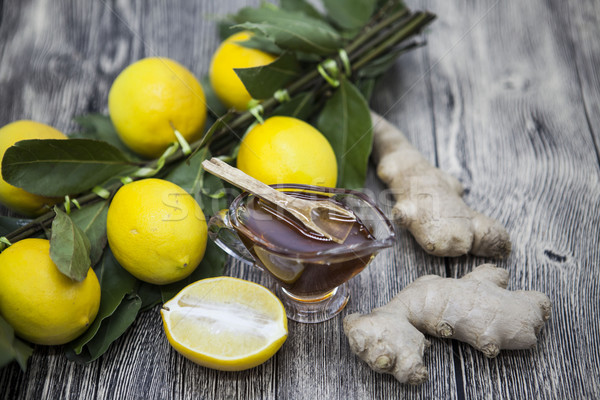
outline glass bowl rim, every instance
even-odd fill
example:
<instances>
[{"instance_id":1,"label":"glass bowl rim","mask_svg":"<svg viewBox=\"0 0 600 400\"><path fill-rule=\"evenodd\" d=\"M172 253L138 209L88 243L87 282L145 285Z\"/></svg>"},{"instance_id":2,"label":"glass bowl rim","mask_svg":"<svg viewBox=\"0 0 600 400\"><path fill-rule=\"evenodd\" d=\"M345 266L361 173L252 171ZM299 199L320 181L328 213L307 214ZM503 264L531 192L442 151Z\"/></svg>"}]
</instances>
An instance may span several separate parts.
<instances>
[{"instance_id":1,"label":"glass bowl rim","mask_svg":"<svg viewBox=\"0 0 600 400\"><path fill-rule=\"evenodd\" d=\"M293 252L279 246L273 244L262 239L239 222L235 211L243 200L252 194L248 192L243 192L233 200L228 209L229 219L233 228L237 231L240 231L249 238L256 244L265 249L282 257L301 259L307 261L317 261L329 256L339 256L347 254L353 257L358 257L362 256L366 253L374 253L379 250L392 246L394 244L396 236L394 226L382 211L371 198L361 192L349 189L318 186L299 184L275 184L270 186L276 189L292 189L318 192L326 194L345 194L352 195L360 199L369 205L381 218L388 229L389 233L386 238L376 240L352 247L346 247L342 246L333 248L328 250L311 252Z\"/></svg>"}]
</instances>

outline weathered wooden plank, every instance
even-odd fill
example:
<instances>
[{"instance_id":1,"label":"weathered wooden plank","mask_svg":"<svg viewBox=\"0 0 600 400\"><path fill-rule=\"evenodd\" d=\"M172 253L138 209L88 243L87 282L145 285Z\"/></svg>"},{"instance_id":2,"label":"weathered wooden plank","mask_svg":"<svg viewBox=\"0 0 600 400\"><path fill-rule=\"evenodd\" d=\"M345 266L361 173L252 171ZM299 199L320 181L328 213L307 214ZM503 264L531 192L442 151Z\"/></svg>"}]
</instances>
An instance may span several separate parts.
<instances>
[{"instance_id":1,"label":"weathered wooden plank","mask_svg":"<svg viewBox=\"0 0 600 400\"><path fill-rule=\"evenodd\" d=\"M71 120L72 116L88 112L105 112L109 87L116 75L130 63L146 55L168 55L188 66L200 77L207 72L209 59L217 43L215 24L207 22L207 17L232 11L241 5L237 2L204 3L202 9L186 1L168 5L172 10L167 14L164 2L149 4L142 2L97 2L92 5L67 1L51 5L45 1L3 3L3 23L0 29L0 42L3 46L0 79L2 89L1 125L20 118L29 118L50 124L66 132L76 128ZM174 353L166 341L158 313L144 313L125 337L115 344L104 358L84 368L68 362L58 349L38 347L26 374L21 374L16 364L4 369L0 375L0 398L22 398L109 397L123 397L126 393L139 398L143 392L150 397L169 398L185 383L175 373L187 368L190 363ZM171 35L167 41L160 41L153 54L145 48L152 44L149 33L161 30ZM200 379L213 386L217 379L212 372L212 377ZM175 15L175 21L162 21L161 14ZM148 333L161 340L158 346L148 338ZM187 396L196 399L195 391Z\"/></svg>"},{"instance_id":2,"label":"weathered wooden plank","mask_svg":"<svg viewBox=\"0 0 600 400\"><path fill-rule=\"evenodd\" d=\"M85 26L92 22L86 19L88 7L71 8L67 2L52 6L47 2L34 1L20 2L2 2L2 22L0 26L0 42L2 47L0 67L0 126L18 119L32 119L52 125L63 131L69 131L73 125L71 119L76 111L86 110L86 104L93 95L89 89L96 73L94 64L87 61L78 36L75 32L75 27ZM31 398L89 398L95 396L95 383L99 368L99 363L84 368L68 362L58 348L37 347L26 374L21 373L16 365L9 366L0 373L0 399ZM73 35L63 28L71 26Z\"/></svg>"},{"instance_id":3,"label":"weathered wooden plank","mask_svg":"<svg viewBox=\"0 0 600 400\"><path fill-rule=\"evenodd\" d=\"M427 70L424 50L420 49L403 56L388 74L382 78L373 97L373 108L399 127L433 164L437 164L435 136L431 109L425 77ZM420 276L430 274L446 276L445 260L427 255L407 231L398 229L399 243L394 249L383 252L372 266L355 278L360 285L356 291L362 295L357 303L348 305L347 313L356 312L367 312L386 303L405 286ZM398 396L409 398L457 398L452 348L442 341L431 339L432 345L426 352L425 363L430 373L430 378L426 383L417 388L399 384L393 377L376 374L361 362L352 373L352 377L364 375L370 380L361 387L344 391L348 393L356 393L356 398L369 398L374 391L383 398ZM372 194L389 215L394 199L375 176L375 166L371 167L368 179Z\"/></svg>"},{"instance_id":4,"label":"weathered wooden plank","mask_svg":"<svg viewBox=\"0 0 600 400\"><path fill-rule=\"evenodd\" d=\"M452 348L434 339L425 359L431 374L431 380L417 388L398 383L392 376L377 374L350 352L347 340L341 332L341 318L317 325L307 325L293 324L295 334L290 327L290 337L278 357L277 398L303 399L322 398L356 399L375 398L457 398ZM432 258L423 252L413 238L405 232L398 230L399 242L394 248L381 252L370 266L350 281L351 299L342 315L358 312L367 312L387 302L404 286L419 276L432 273L444 276L445 272L444 260ZM431 114L422 112L430 109L427 102L426 89L422 77L424 70L421 51L415 52L404 56L378 87L375 95L374 107L403 129L413 141L431 160L435 163L435 140L431 122ZM389 215L391 207L391 196L385 194L383 186L371 167L367 181L367 192L375 198Z\"/></svg>"},{"instance_id":5,"label":"weathered wooden plank","mask_svg":"<svg viewBox=\"0 0 600 400\"><path fill-rule=\"evenodd\" d=\"M96 53L97 42L86 37L88 30L94 27L95 21L87 16L96 15L101 8L92 7L93 12L88 14L89 7L70 7L68 2L58 3L54 5L41 1L32 1L19 4L3 2L4 15L0 34L4 44L0 69L0 79L3 89L2 97L4 106L0 112L0 120L3 125L17 119L33 119L53 125L58 129L67 132L75 127L72 122L73 112L84 112L91 97L95 76L102 76L95 59L90 59L88 51Z\"/></svg>"},{"instance_id":6,"label":"weathered wooden plank","mask_svg":"<svg viewBox=\"0 0 600 400\"><path fill-rule=\"evenodd\" d=\"M569 3L568 13L562 17L568 16L574 44L573 49L588 126L593 136L599 163L600 165L600 75L597 67L600 63L600 4L594 0L574 3ZM590 385L590 393L600 393L600 370L597 366L600 359L600 350L597 344L600 340L599 327L600 313L595 305L600 294L598 287L598 280L590 277L586 281L582 288L582 296L589 296L590 300L582 314L579 322L582 327L584 334L580 341L584 343L582 351L588 354L587 359L594 361L596 366L586 363L589 368L587 385ZM599 250L598 239L596 239L596 244L592 243L589 249L581 249L583 263L582 267L597 271L599 262ZM597 225L598 218L595 226L591 226L585 231L598 238ZM600 180L596 178L596 190L600 185ZM592 210L597 209L598 202L596 206L592 205ZM594 180L593 175L589 179Z\"/></svg>"},{"instance_id":7,"label":"weathered wooden plank","mask_svg":"<svg viewBox=\"0 0 600 400\"><path fill-rule=\"evenodd\" d=\"M341 317L320 325L302 325L290 322L290 337L279 353L270 361L250 371L224 374L197 366L177 354L166 341L157 309L144 313L102 359L84 368L66 361L57 348L38 348L25 375L14 364L0 371L0 399L31 398L319 398L457 398L465 392L467 398L504 397L580 398L600 396L598 369L598 227L598 167L592 136L598 137L598 75L594 67L600 57L597 41L599 6L591 1L568 5L557 2L446 2L430 0L412 7L432 9L440 17L431 30L428 47L404 56L376 91L374 108L399 126L428 158L461 179L469 190L467 202L507 223L515 244L513 256L499 264L512 271L510 287L542 290L551 296L556 309L536 351L505 352L497 360L487 360L467 346L436 339L424 359L430 370L430 381L417 388L399 384L393 377L376 374L351 353L341 330ZM129 63L144 56L165 55L178 60L199 76L207 74L210 57L218 43L212 16L234 11L247 2L236 0L213 2L114 1L93 3L4 0L0 28L0 124L21 118L33 118L68 132L75 129L71 116L91 111L106 111L106 100L112 79ZM467 256L454 260L437 259L425 254L408 234L401 231L399 245L380 254L370 267L350 282L352 297L344 313L365 312L388 301L401 288L417 277L428 273L461 275L482 261ZM268 284L268 280L253 268L233 264L226 274ZM378 195L383 188L370 171L368 188Z\"/></svg>"},{"instance_id":8,"label":"weathered wooden plank","mask_svg":"<svg viewBox=\"0 0 600 400\"><path fill-rule=\"evenodd\" d=\"M430 379L418 388L400 384L390 375L380 375L369 369L367 365L351 353L346 338L342 335L343 346L341 350L345 367L338 370L338 377L344 377L343 386L338 388L333 398L353 398L358 399L373 398L456 398L456 385L452 349L440 340L432 340L432 345L426 352L425 363L430 373ZM352 297L343 315L358 312L365 313L388 302L396 293L419 276L429 274L446 275L443 260L430 257L424 252L407 232L398 230L399 242L394 248L383 251L368 268L350 282ZM384 187L378 180L376 185L371 183L368 188L380 194ZM374 172L372 168L369 173L369 179L375 180ZM389 205L383 209L389 213L391 209ZM341 320L335 328L341 330ZM311 398L305 395L297 398Z\"/></svg>"},{"instance_id":9,"label":"weathered wooden plank","mask_svg":"<svg viewBox=\"0 0 600 400\"><path fill-rule=\"evenodd\" d=\"M583 99L588 126L594 137L595 147L600 159L600 106L600 94L598 89L600 85L600 77L597 66L600 61L600 43L598 39L600 35L600 4L592 0L568 3L568 12L560 15L570 27L572 40L576 44L573 48L575 64Z\"/></svg>"},{"instance_id":10,"label":"weathered wooden plank","mask_svg":"<svg viewBox=\"0 0 600 400\"><path fill-rule=\"evenodd\" d=\"M600 198L598 166L594 146L587 122L573 58L576 45L567 34L569 27L561 18L567 11L563 2L456 2L430 1L427 6L440 16L440 22L432 32L427 50L432 65L431 82L440 165L460 178L468 189L467 202L504 222L508 228L514 244L512 256L498 264L511 271L510 289L537 289L548 294L555 305L552 318L541 336L538 348L531 351L504 352L497 359L489 360L464 344L458 347L467 398L566 398L599 397L597 379L589 379L589 371L597 371L598 355L592 344L598 337L598 229L600 218L597 207ZM456 276L461 276L484 260L463 258L448 261ZM587 88L591 92L597 92L597 88Z\"/></svg>"}]
</instances>

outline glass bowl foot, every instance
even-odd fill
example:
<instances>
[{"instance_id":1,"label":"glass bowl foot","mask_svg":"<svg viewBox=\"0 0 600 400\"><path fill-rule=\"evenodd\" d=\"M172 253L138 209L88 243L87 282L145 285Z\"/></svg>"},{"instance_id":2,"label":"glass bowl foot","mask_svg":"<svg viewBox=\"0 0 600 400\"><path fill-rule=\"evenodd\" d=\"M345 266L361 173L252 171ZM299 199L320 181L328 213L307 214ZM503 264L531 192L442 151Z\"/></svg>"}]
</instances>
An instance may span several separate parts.
<instances>
[{"instance_id":1,"label":"glass bowl foot","mask_svg":"<svg viewBox=\"0 0 600 400\"><path fill-rule=\"evenodd\" d=\"M348 283L344 283L325 295L316 297L302 297L292 294L277 284L276 293L281 300L286 310L287 317L294 321L302 323L319 323L331 319L343 310L349 299Z\"/></svg>"}]
</instances>

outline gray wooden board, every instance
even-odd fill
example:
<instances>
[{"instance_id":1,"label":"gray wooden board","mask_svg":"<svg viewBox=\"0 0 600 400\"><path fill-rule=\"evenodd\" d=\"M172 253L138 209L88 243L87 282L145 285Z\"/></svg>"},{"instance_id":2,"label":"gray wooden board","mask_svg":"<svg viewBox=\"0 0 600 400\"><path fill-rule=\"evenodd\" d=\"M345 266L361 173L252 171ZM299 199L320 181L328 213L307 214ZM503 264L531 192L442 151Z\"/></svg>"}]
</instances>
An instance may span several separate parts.
<instances>
[{"instance_id":1,"label":"gray wooden board","mask_svg":"<svg viewBox=\"0 0 600 400\"><path fill-rule=\"evenodd\" d=\"M419 388L400 384L393 377L376 374L352 354L341 330L341 317L319 325L290 324L290 337L273 359L249 372L223 373L196 366L177 354L167 343L157 309L145 312L100 360L84 367L66 361L59 348L38 346L25 374L14 364L0 370L0 399L109 398L262 398L275 399L356 398L600 398L599 310L600 176L599 168L600 92L598 70L600 59L600 6L593 0L562 2L558 0L508 1L425 0L408 2L412 8L427 8L439 15L429 32L427 46L403 56L377 88L372 106L401 128L430 161L457 176L467 186L466 202L504 222L509 229L514 245L511 256L497 264L510 270L510 289L537 289L550 295L555 309L536 350L504 352L492 361L466 345L434 338L425 358L431 379ZM141 57L159 55L176 59L200 77L208 72L209 60L218 43L214 18L258 1L103 1L93 2L28 0L0 0L0 126L18 119L35 119L67 132L77 129L71 117L95 111L106 112L106 101L111 82L124 67ZM461 276L486 260L467 257L440 259L425 254L411 237L400 230L398 245L381 253L369 267L350 282L352 297L344 313L365 312L387 301L405 285L423 274ZM250 267L231 262L224 273L270 285L266 278ZM390 202L371 168L367 188L389 212Z\"/></svg>"},{"instance_id":2,"label":"gray wooden board","mask_svg":"<svg viewBox=\"0 0 600 400\"><path fill-rule=\"evenodd\" d=\"M541 337L541 343L535 351L504 352L497 359L487 360L467 345L458 347L467 399L494 396L501 398L593 398L598 396L599 374L597 344L599 335L598 286L598 241L600 221L600 177L593 133L587 119L588 110L597 107L598 85L581 85L578 65L587 70L592 64L583 60L591 45L564 33L583 30L585 25L571 25L569 13L583 13L577 6L559 2L435 2L427 6L440 16L440 24L429 37L430 80L440 167L458 176L468 188L467 202L504 222L511 233L513 250L509 258L498 263L511 272L510 289L536 289L548 294L554 305L552 319ZM468 259L447 260L455 276L462 276L483 260ZM589 4L584 13L597 21L598 14L590 13ZM460 21L464 27L458 30L449 21ZM588 72L585 76L588 82L598 77Z\"/></svg>"}]
</instances>

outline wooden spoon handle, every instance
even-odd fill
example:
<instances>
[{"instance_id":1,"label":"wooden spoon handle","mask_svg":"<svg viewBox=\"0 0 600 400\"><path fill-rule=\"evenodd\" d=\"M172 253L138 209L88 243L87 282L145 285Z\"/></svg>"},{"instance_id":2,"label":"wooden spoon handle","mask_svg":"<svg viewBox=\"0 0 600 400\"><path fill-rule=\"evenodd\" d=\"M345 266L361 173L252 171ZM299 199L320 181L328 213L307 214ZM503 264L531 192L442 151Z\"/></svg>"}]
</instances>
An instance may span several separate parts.
<instances>
[{"instance_id":1,"label":"wooden spoon handle","mask_svg":"<svg viewBox=\"0 0 600 400\"><path fill-rule=\"evenodd\" d=\"M323 202L323 204L316 204L316 202L300 199L287 195L272 188L239 170L216 158L203 161L202 165L205 170L214 175L266 201L271 202L289 212L302 222L306 227L338 243L343 243L347 237L352 227L355 218L352 212L334 204L329 202ZM341 210L341 215L347 214L352 218L348 221L353 223L344 223L340 221L332 223L326 218L321 217L323 211L327 212L332 211L337 211ZM312 210L320 210L321 213L316 213L317 222L314 221L315 216Z\"/></svg>"},{"instance_id":2,"label":"wooden spoon handle","mask_svg":"<svg viewBox=\"0 0 600 400\"><path fill-rule=\"evenodd\" d=\"M276 190L265 184L246 174L240 170L231 166L217 158L210 158L212 159L203 161L202 165L205 170L237 187L253 194L263 199L276 204L286 209L292 208L291 203L295 203L293 208L298 208L299 202L295 201L301 199L296 199Z\"/></svg>"}]
</instances>

